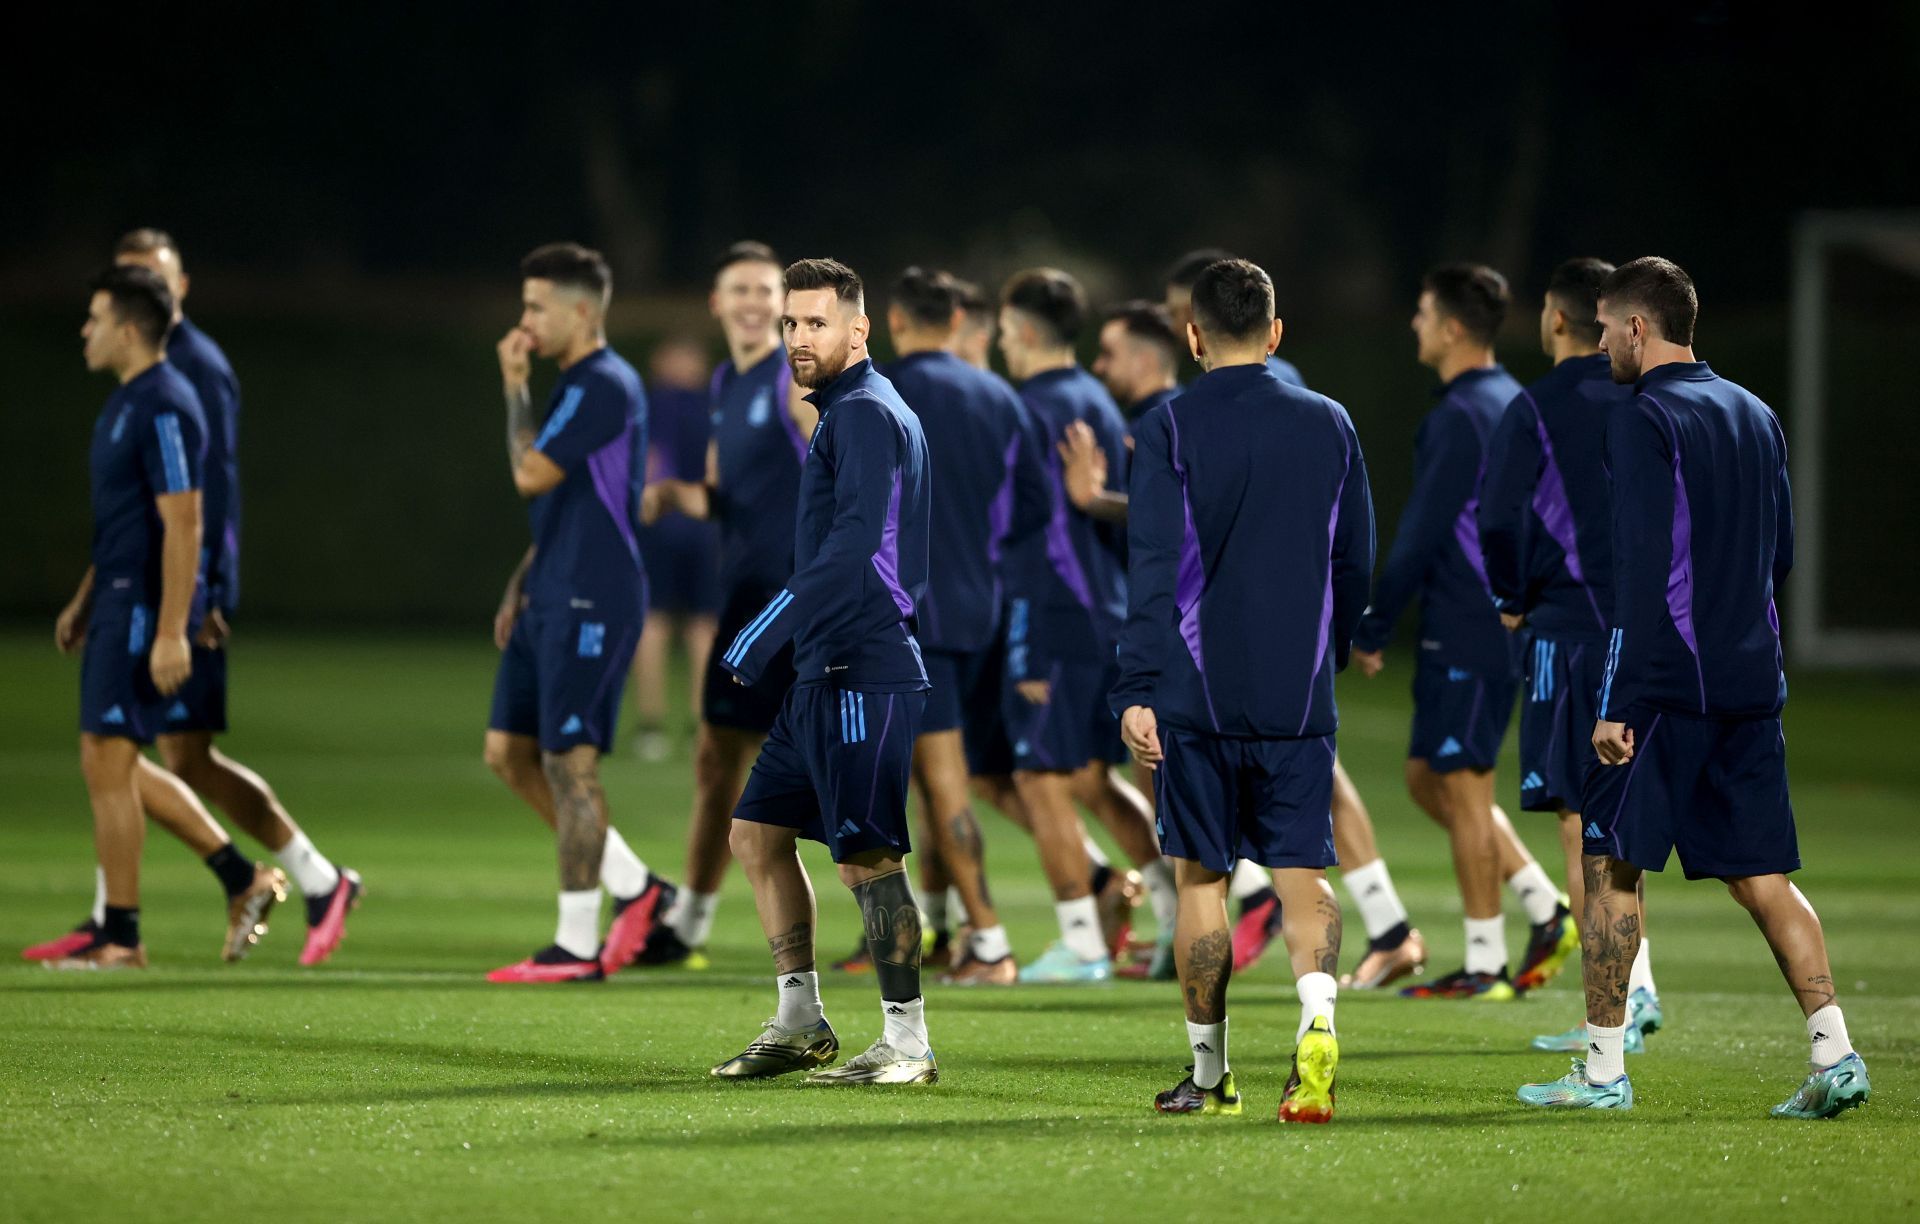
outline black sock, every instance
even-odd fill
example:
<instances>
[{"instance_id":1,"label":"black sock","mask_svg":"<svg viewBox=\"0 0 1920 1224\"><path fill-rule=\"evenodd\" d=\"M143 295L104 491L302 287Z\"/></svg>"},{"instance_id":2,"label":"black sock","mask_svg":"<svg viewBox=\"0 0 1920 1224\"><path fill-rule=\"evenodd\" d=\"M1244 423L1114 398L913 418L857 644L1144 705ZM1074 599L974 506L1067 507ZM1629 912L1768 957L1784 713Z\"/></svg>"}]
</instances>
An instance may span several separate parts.
<instances>
[{"instance_id":1,"label":"black sock","mask_svg":"<svg viewBox=\"0 0 1920 1224\"><path fill-rule=\"evenodd\" d=\"M1092 870L1090 880L1090 890L1096 897L1102 892L1113 876L1112 868L1104 864L1094 864Z\"/></svg>"},{"instance_id":2,"label":"black sock","mask_svg":"<svg viewBox=\"0 0 1920 1224\"><path fill-rule=\"evenodd\" d=\"M107 905L104 910L103 934L108 942L129 948L138 947L140 943L138 907L125 908Z\"/></svg>"},{"instance_id":3,"label":"black sock","mask_svg":"<svg viewBox=\"0 0 1920 1224\"><path fill-rule=\"evenodd\" d=\"M1409 923L1402 921L1380 936L1369 941L1370 951L1390 951L1400 946L1410 935Z\"/></svg>"},{"instance_id":4,"label":"black sock","mask_svg":"<svg viewBox=\"0 0 1920 1224\"><path fill-rule=\"evenodd\" d=\"M230 842L205 858L205 863L220 881L229 899L245 892L252 886L255 876L255 866L240 854Z\"/></svg>"}]
</instances>

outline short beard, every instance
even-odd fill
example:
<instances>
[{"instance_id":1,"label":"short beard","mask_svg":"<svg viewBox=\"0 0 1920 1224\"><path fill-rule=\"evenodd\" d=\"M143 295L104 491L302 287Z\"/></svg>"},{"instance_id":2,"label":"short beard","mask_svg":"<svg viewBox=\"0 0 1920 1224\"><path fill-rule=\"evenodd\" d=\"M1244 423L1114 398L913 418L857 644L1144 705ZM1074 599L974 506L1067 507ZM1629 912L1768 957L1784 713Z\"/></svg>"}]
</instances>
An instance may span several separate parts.
<instances>
[{"instance_id":1,"label":"short beard","mask_svg":"<svg viewBox=\"0 0 1920 1224\"><path fill-rule=\"evenodd\" d=\"M803 376L799 366L790 359L796 383L810 390L816 390L829 384L846 370L848 354L844 351L836 357L838 364L830 365L816 350L811 363L812 372Z\"/></svg>"},{"instance_id":2,"label":"short beard","mask_svg":"<svg viewBox=\"0 0 1920 1224\"><path fill-rule=\"evenodd\" d=\"M1613 382L1620 385L1629 385L1637 382L1642 374L1639 364L1628 364L1635 360L1631 354L1621 355L1610 353L1610 372Z\"/></svg>"}]
</instances>

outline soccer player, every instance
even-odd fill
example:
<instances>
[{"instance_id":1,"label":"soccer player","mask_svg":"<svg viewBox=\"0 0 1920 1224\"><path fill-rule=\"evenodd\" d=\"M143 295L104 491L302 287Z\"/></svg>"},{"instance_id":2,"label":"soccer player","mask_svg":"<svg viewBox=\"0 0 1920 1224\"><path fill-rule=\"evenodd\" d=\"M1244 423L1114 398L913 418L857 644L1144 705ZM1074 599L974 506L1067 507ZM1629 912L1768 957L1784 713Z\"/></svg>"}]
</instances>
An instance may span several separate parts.
<instances>
[{"instance_id":1,"label":"soccer player","mask_svg":"<svg viewBox=\"0 0 1920 1224\"><path fill-rule=\"evenodd\" d=\"M758 1078L823 1066L838 1056L838 1041L820 1005L814 950L815 912L812 887L796 851L799 837L825 844L861 908L882 1001L883 1033L867 1050L836 1069L815 1071L809 1081L828 1084L932 1084L938 1077L921 994L921 919L903 863L909 848L906 808L914 746L928 682L913 628L928 586L930 490L927 446L918 421L868 356L863 284L855 271L832 259L804 259L787 267L783 334L795 380L809 389L820 416L802 472L793 572L785 586L726 648L722 665L748 685L790 640L797 677L753 768L734 817L730 845L750 879L775 966L778 1010L755 1042L711 1071L721 1078Z\"/></svg>"},{"instance_id":2,"label":"soccer player","mask_svg":"<svg viewBox=\"0 0 1920 1224\"><path fill-rule=\"evenodd\" d=\"M711 390L712 433L704 482L659 481L649 486L643 500L643 521L671 511L718 523L721 606L716 642L729 643L770 603L791 575L801 468L817 416L811 404L789 402L794 385L781 339L780 316L785 293L782 267L771 248L756 241L733 243L716 262L709 309L720 323L730 355L713 376ZM641 958L643 964L678 964L701 969L729 858L729 828L749 766L775 721L793 678L791 648L773 654L753 685L742 687L712 654L702 675L703 694L694 755L695 798L688 834L686 879Z\"/></svg>"},{"instance_id":3,"label":"soccer player","mask_svg":"<svg viewBox=\"0 0 1920 1224\"><path fill-rule=\"evenodd\" d=\"M1191 298L1193 285L1203 270L1219 260L1234 258L1231 253L1217 248L1203 248L1185 254L1169 268L1164 278L1165 306L1177 329L1185 328L1192 320ZM1304 388L1306 384L1296 367L1276 353L1269 353L1265 363L1284 382Z\"/></svg>"},{"instance_id":4,"label":"soccer player","mask_svg":"<svg viewBox=\"0 0 1920 1224\"><path fill-rule=\"evenodd\" d=\"M648 579L648 608L633 666L638 730L635 747L642 760L663 761L670 749L664 732L668 651L676 630L687 656L690 676L703 677L716 629L718 575L715 559L717 540L714 525L676 514L665 516L640 532L642 558ZM651 358L648 392L648 446L646 484L668 479L702 481L711 434L711 399L708 358L703 346L690 336L675 336L662 343ZM694 700L697 714L699 694L695 689Z\"/></svg>"},{"instance_id":5,"label":"soccer player","mask_svg":"<svg viewBox=\"0 0 1920 1224\"><path fill-rule=\"evenodd\" d=\"M607 345L604 325L613 282L601 254L570 242L537 247L521 262L523 311L519 323L497 345L507 412L507 449L514 488L529 501L535 541L512 578L494 630L502 653L485 741L485 761L555 831L560 882L558 922L554 941L531 957L488 974L495 983L597 980L629 964L644 945L667 890L611 826L598 774L599 758L611 748L626 673L641 631L646 586L635 528L645 447L646 401L637 372ZM528 383L533 354L555 361L560 372L544 422L536 426ZM605 943L599 934L602 884L615 900Z\"/></svg>"},{"instance_id":6,"label":"soccer player","mask_svg":"<svg viewBox=\"0 0 1920 1224\"><path fill-rule=\"evenodd\" d=\"M1014 743L1016 787L1031 817L1037 849L1054 894L1061 939L1021 971L1021 982L1098 982L1112 977L1112 955L1103 934L1075 801L1087 805L1141 870L1161 933L1171 929L1177 904L1171 867L1161 856L1145 798L1111 769L1125 757L1117 725L1102 696L1112 686L1113 644L1125 615L1125 579L1119 530L1071 507L1063 489L1059 445L1076 421L1092 428L1111 472L1126 472L1125 420L1100 382L1076 363L1073 344L1088 314L1082 286L1064 271L1040 267L1015 274L1003 288L999 343L1032 422L1049 483L1050 514L1043 529L1018 545L1008 623L1006 722Z\"/></svg>"},{"instance_id":7,"label":"soccer player","mask_svg":"<svg viewBox=\"0 0 1920 1224\"><path fill-rule=\"evenodd\" d=\"M962 314L951 343L952 351L963 360L981 370L991 369L990 358L997 322L998 306L977 284L955 278L954 283Z\"/></svg>"},{"instance_id":8,"label":"soccer player","mask_svg":"<svg viewBox=\"0 0 1920 1224\"><path fill-rule=\"evenodd\" d=\"M1406 773L1408 788L1416 803L1447 831L1466 916L1464 969L1401 992L1408 997L1513 999L1499 889L1504 877L1522 899L1532 930L1519 979L1523 987L1546 981L1564 962L1577 941L1569 909L1494 804L1495 764L1515 700L1514 651L1486 587L1476 517L1487 442L1519 386L1495 360L1493 344L1510 300L1506 280L1483 265L1449 264L1426 274L1413 322L1419 360L1440 375L1439 403L1424 419L1415 440L1415 484L1368 609L1354 637L1353 656L1365 677L1378 675L1394 624L1410 599L1420 596L1420 652L1413 684L1415 709Z\"/></svg>"},{"instance_id":9,"label":"soccer player","mask_svg":"<svg viewBox=\"0 0 1920 1224\"><path fill-rule=\"evenodd\" d=\"M1154 1100L1161 1113L1235 1114L1242 1111L1228 1056L1227 985L1233 970L1226 907L1227 879L1241 857L1271 869L1301 1005L1293 1066L1279 1109L1281 1121L1324 1122L1332 1118L1338 1049L1333 1019L1342 916L1324 872L1335 860L1330 810L1337 721L1332 675L1346 664L1350 637L1365 602L1374 551L1374 525L1364 460L1349 418L1340 404L1282 381L1264 363L1280 338L1269 277L1250 262L1230 258L1208 266L1193 283L1189 344L1205 372L1184 394L1138 421L1129 524L1129 615L1119 643L1120 675L1110 698L1133 756L1156 772L1156 811L1179 881L1177 956L1193 1064L1186 1078Z\"/></svg>"},{"instance_id":10,"label":"soccer player","mask_svg":"<svg viewBox=\"0 0 1920 1224\"><path fill-rule=\"evenodd\" d=\"M1676 849L1687 878L1718 878L1753 917L1806 1017L1812 1071L1774 1117L1829 1118L1870 1098L1867 1068L1849 1042L1819 918L1787 876L1800 866L1780 718L1786 690L1774 597L1793 563L1793 526L1784 437L1772 410L1746 389L1719 376L1692 352L1698 299L1688 274L1669 260L1647 256L1610 273L1599 293L1600 345L1616 381L1634 386L1635 397L1610 416L1606 454L1612 485L1613 614L1592 742L1600 761L1585 785L1583 971L1587 1003L1587 1055L1559 1082L1523 1086L1519 1099L1542 1106L1631 1109L1634 1097L1623 1059L1632 966L1641 937L1637 886L1644 870L1661 870Z\"/></svg>"},{"instance_id":11,"label":"soccer player","mask_svg":"<svg viewBox=\"0 0 1920 1224\"><path fill-rule=\"evenodd\" d=\"M930 688L914 751L914 780L941 859L967 913L969 940L956 957L951 977L960 984L1012 984L1017 971L1012 949L987 888L981 830L968 801L970 774L989 770L984 751L998 730L1003 656L993 650L1003 614L1001 560L1009 540L1036 531L1045 521L1050 502L1021 399L1002 379L968 364L949 349L962 314L955 284L943 274L912 266L896 280L886 318L897 358L883 373L918 419L926 439L934 487L942 491L931 507L932 553L941 559L918 606L919 632Z\"/></svg>"},{"instance_id":12,"label":"soccer player","mask_svg":"<svg viewBox=\"0 0 1920 1224\"><path fill-rule=\"evenodd\" d=\"M308 936L299 959L306 967L327 961L345 935L347 913L358 905L363 883L355 870L336 867L292 818L267 780L214 747L214 738L227 730L228 634L240 593L239 383L222 349L182 311L191 284L177 243L164 231L148 228L124 234L115 248L116 263L148 267L163 277L174 297L176 317L167 341L167 360L194 385L207 426L207 456L204 470L202 556L208 603L205 629L195 643L192 672L171 706L157 744L166 769L216 806L249 835L267 847L299 887L306 901ZM244 869L229 863L223 877L233 909L227 954L236 960L259 921L246 921L272 883L248 862ZM161 822L179 817L197 826L198 816L169 801L171 788L153 771L142 770L143 804Z\"/></svg>"},{"instance_id":13,"label":"soccer player","mask_svg":"<svg viewBox=\"0 0 1920 1224\"><path fill-rule=\"evenodd\" d=\"M56 625L56 643L64 653L82 647L80 762L94 816L96 855L107 886L99 937L49 963L62 968L145 968L147 960L139 929L139 866L145 831L138 778L141 749L163 729L168 704L191 674L190 636L203 609L199 591L202 468L206 450L204 419L190 382L165 360L165 344L176 306L163 278L149 269L115 266L95 280L83 335L87 368L110 373L120 382L97 418L91 449L92 564Z\"/></svg>"},{"instance_id":14,"label":"soccer player","mask_svg":"<svg viewBox=\"0 0 1920 1224\"><path fill-rule=\"evenodd\" d=\"M1376 843L1371 819L1353 783L1336 759L1332 807L1335 835L1345 885L1361 912L1370 943L1363 961L1340 984L1358 989L1375 989L1423 968L1426 950L1421 932L1412 928ZM1110 311L1100 333L1100 353L1093 368L1133 422L1178 393L1177 364L1189 356L1166 308L1147 302L1129 302ZM1233 940L1235 971L1253 967L1282 928L1279 901L1266 873L1243 863L1234 871L1228 895L1241 906ZM1125 519L1128 495L1106 488L1105 458L1088 427L1071 426L1061 449L1067 493L1075 507L1102 519ZM1172 976L1171 944L1161 943L1144 976L1159 978ZM1183 310L1190 314L1190 280L1177 286ZM1296 374L1275 368L1276 377L1302 387ZM1152 786L1136 764L1136 782L1144 790Z\"/></svg>"},{"instance_id":15,"label":"soccer player","mask_svg":"<svg viewBox=\"0 0 1920 1224\"><path fill-rule=\"evenodd\" d=\"M1597 258L1578 258L1559 264L1549 280L1540 318L1541 345L1554 362L1553 372L1529 386L1506 410L1492 438L1478 520L1489 588L1509 630L1530 629L1521 710L1521 809L1557 813L1573 913L1583 913L1581 794L1594 754L1590 738L1613 602L1610 499L1605 450L1608 420L1633 392L1612 380L1608 358L1598 352L1600 328L1595 320L1599 291L1614 266ZM1630 1000L1634 1019L1628 1049L1637 1051L1662 1019L1644 938L1634 964ZM1535 1048L1585 1050L1584 1027L1577 1025L1568 1033L1534 1038Z\"/></svg>"}]
</instances>

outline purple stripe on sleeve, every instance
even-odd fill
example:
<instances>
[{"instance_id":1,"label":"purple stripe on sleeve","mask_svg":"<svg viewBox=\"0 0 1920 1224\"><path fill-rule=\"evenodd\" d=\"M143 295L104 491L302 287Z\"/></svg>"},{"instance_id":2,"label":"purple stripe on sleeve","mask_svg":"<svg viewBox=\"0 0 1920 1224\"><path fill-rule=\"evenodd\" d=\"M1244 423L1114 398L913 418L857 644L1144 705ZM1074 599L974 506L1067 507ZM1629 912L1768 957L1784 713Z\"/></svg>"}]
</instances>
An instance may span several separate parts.
<instances>
[{"instance_id":1,"label":"purple stripe on sleeve","mask_svg":"<svg viewBox=\"0 0 1920 1224\"><path fill-rule=\"evenodd\" d=\"M784 428L794 448L798 460L803 466L809 454L809 440L802 436L790 410L790 406L784 402L778 402L775 409ZM776 380L775 401L784 401L784 389L780 384L780 380Z\"/></svg>"},{"instance_id":2,"label":"purple stripe on sleeve","mask_svg":"<svg viewBox=\"0 0 1920 1224\"><path fill-rule=\"evenodd\" d=\"M1307 687L1302 718L1297 734L1302 734L1313 709L1313 691L1324 663L1330 635L1331 615L1333 608L1333 595L1331 565L1331 553L1346 481L1350 473L1352 455L1351 446L1344 436L1341 440L1343 451L1343 472L1339 482L1336 486L1328 519L1328 545L1326 578L1323 590L1323 601L1314 652L1314 668Z\"/></svg>"},{"instance_id":3,"label":"purple stripe on sleeve","mask_svg":"<svg viewBox=\"0 0 1920 1224\"><path fill-rule=\"evenodd\" d=\"M1064 490L1058 457L1048 458L1046 467L1052 510L1045 531L1045 553L1054 571L1079 604L1091 613L1094 603L1089 583L1079 558L1073 547L1067 517L1067 500Z\"/></svg>"},{"instance_id":4,"label":"purple stripe on sleeve","mask_svg":"<svg viewBox=\"0 0 1920 1224\"><path fill-rule=\"evenodd\" d=\"M898 578L898 547L900 504L902 495L902 475L896 468L883 527L880 548L871 558L872 565L890 595L902 618L912 617L915 605L900 585Z\"/></svg>"},{"instance_id":5,"label":"purple stripe on sleeve","mask_svg":"<svg viewBox=\"0 0 1920 1224\"><path fill-rule=\"evenodd\" d=\"M633 508L630 504L633 439L633 428L630 424L617 438L588 456L588 466L598 499L611 517L636 566L640 566L640 552L635 532Z\"/></svg>"},{"instance_id":6,"label":"purple stripe on sleeve","mask_svg":"<svg viewBox=\"0 0 1920 1224\"><path fill-rule=\"evenodd\" d=\"M987 547L989 562L997 568L1002 560L1004 544L1011 530L1015 486L1015 472L1022 440L1016 432L1008 441L1004 454L1004 478L988 508L989 529Z\"/></svg>"},{"instance_id":7,"label":"purple stripe on sleeve","mask_svg":"<svg viewBox=\"0 0 1920 1224\"><path fill-rule=\"evenodd\" d=\"M1179 613L1179 631L1199 675L1203 698L1215 730L1219 730L1219 721L1213 705L1203 655L1200 605L1205 585L1205 572L1190 499L1188 473L1180 455L1177 416L1170 402L1167 409L1170 432L1170 451L1174 471L1180 482L1184 522L1175 594L1176 606Z\"/></svg>"},{"instance_id":8,"label":"purple stripe on sleeve","mask_svg":"<svg viewBox=\"0 0 1920 1224\"><path fill-rule=\"evenodd\" d=\"M1609 626L1585 577L1578 549L1576 530L1566 488L1544 420L1531 394L1523 391L1534 410L1537 435L1545 459L1532 502L1532 507L1548 534L1563 551L1568 574L1586 595L1601 629L1605 631Z\"/></svg>"},{"instance_id":9,"label":"purple stripe on sleeve","mask_svg":"<svg viewBox=\"0 0 1920 1224\"><path fill-rule=\"evenodd\" d=\"M1691 554L1692 532L1691 510L1684 478L1681 446L1678 426L1671 413L1653 395L1641 393L1660 410L1668 423L1673 453L1674 510L1671 531L1671 556L1666 589L1666 604L1676 630L1694 658L1698 677L1702 712L1706 712L1707 702L1704 675L1693 614L1694 579Z\"/></svg>"}]
</instances>

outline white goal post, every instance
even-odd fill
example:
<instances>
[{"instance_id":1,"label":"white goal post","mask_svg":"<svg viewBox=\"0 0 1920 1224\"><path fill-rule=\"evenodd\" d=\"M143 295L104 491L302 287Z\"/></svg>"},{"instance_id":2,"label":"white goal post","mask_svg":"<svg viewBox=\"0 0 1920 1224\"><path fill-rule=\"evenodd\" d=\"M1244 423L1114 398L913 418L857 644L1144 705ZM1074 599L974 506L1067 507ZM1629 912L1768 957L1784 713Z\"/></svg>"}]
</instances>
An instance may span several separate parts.
<instances>
[{"instance_id":1,"label":"white goal post","mask_svg":"<svg viewBox=\"0 0 1920 1224\"><path fill-rule=\"evenodd\" d=\"M1790 579L1789 660L1801 667L1920 668L1920 608L1909 609L1907 626L1844 624L1828 605L1829 579L1827 568L1834 493L1846 497L1847 483L1831 480L1827 449L1833 420L1829 392L1835 375L1832 323L1835 255L1867 258L1887 271L1913 278L1914 301L1920 304L1920 212L1818 211L1801 214L1794 233L1790 330L1790 467L1794 495L1796 558ZM1883 544L1891 565L1920 566L1920 550L1892 524ZM1911 462L1915 456L1882 455L1893 479L1915 490L1913 504L1920 508L1920 489L1897 465Z\"/></svg>"}]
</instances>

